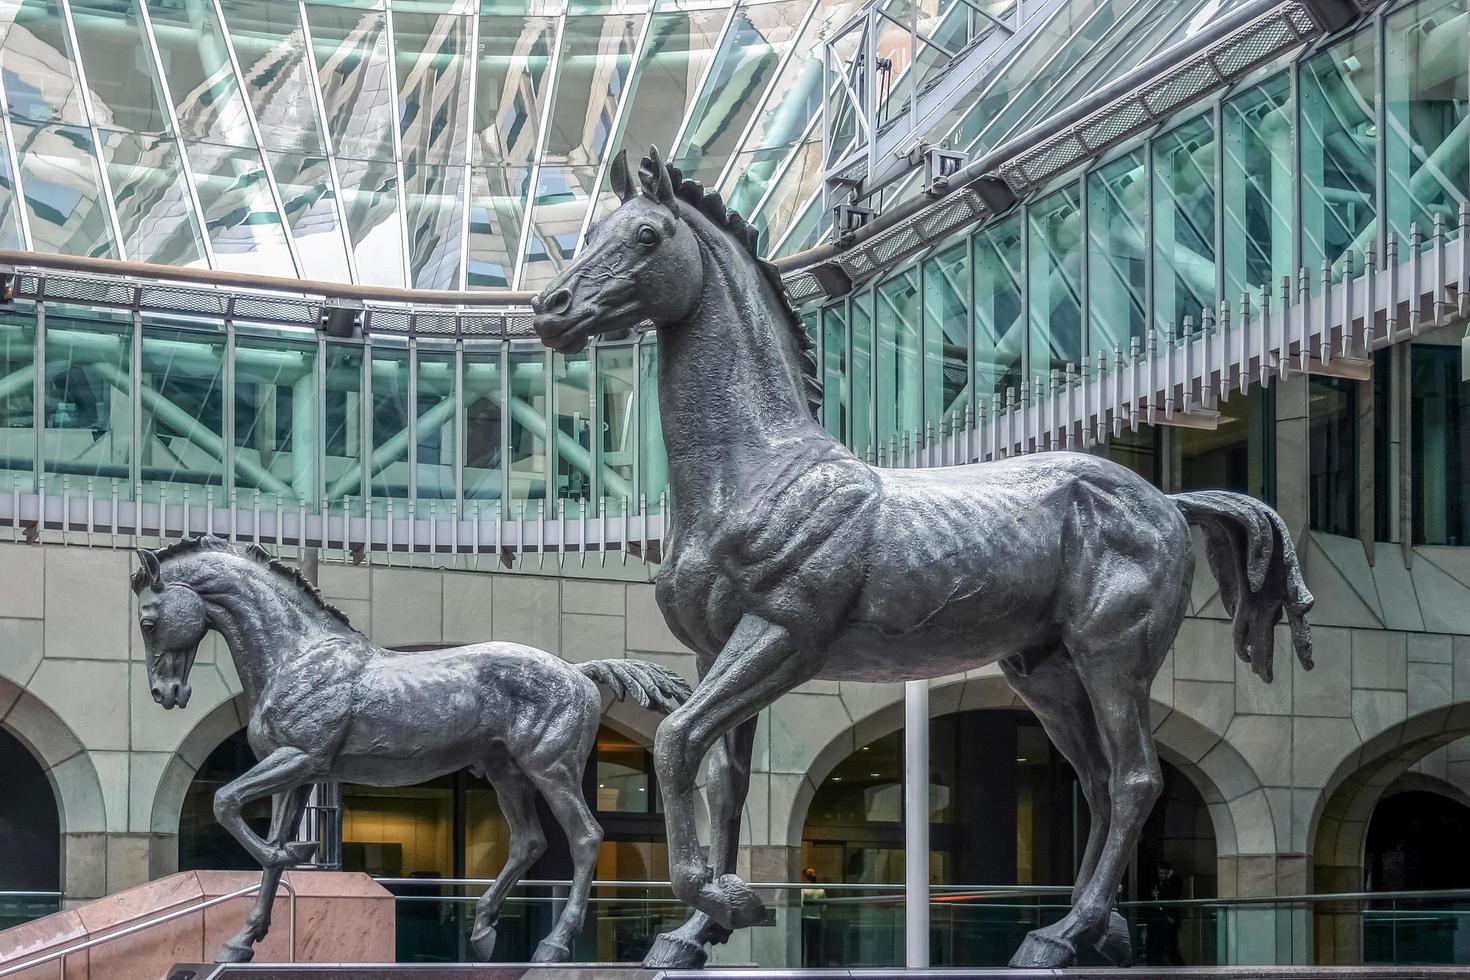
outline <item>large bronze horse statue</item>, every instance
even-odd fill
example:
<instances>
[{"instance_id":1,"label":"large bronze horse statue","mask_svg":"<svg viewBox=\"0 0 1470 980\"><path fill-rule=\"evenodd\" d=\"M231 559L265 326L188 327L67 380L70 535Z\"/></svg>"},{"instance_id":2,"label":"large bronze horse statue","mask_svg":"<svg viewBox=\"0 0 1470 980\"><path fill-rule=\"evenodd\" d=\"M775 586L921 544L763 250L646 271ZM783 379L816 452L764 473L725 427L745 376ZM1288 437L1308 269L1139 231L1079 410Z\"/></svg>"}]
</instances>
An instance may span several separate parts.
<instances>
[{"instance_id":1,"label":"large bronze horse statue","mask_svg":"<svg viewBox=\"0 0 1470 980\"><path fill-rule=\"evenodd\" d=\"M283 869L308 859L317 845L292 841L312 783L333 779L379 786L409 785L467 767L490 780L511 831L506 864L478 903L471 943L477 955L488 960L496 942L496 923L506 896L547 846L536 807L538 796L545 801L569 841L575 876L564 907L552 931L535 950L536 961L566 961L572 939L581 930L603 832L583 798L582 778L603 712L599 684L654 710L669 712L689 696L688 684L662 665L622 659L572 664L537 649L502 641L414 653L385 650L360 633L301 576L254 545L242 556L221 538L204 536L157 551L139 550L141 566L133 577L153 699L166 709L186 706L191 692L187 679L200 643L210 628L222 634L233 658L250 714L246 733L260 763L215 793L217 820L264 867L260 893L242 929L223 946L218 961L247 962L270 927L271 911ZM241 811L248 801L268 796L273 800L271 826L264 840L247 825Z\"/></svg>"},{"instance_id":2,"label":"large bronze horse statue","mask_svg":"<svg viewBox=\"0 0 1470 980\"><path fill-rule=\"evenodd\" d=\"M762 920L762 902L733 872L758 712L784 693L813 678L880 681L938 677L996 661L1077 772L1094 818L1068 915L1028 934L1012 965L1050 968L1071 964L1085 944L1120 964L1131 957L1125 922L1112 908L1121 876L1162 785L1147 709L1150 686L1185 614L1195 566L1189 524L1201 525L1225 608L1233 615L1236 652L1270 681L1274 624L1285 611L1297 657L1310 668L1309 596L1285 524L1272 509L1248 497L1218 491L1168 496L1125 467L1091 454L1048 452L974 465L912 471L875 469L852 455L812 418L819 394L809 345L774 268L757 256L752 228L651 150L634 181L621 157L609 172L622 205L593 231L581 255L534 299L535 330L556 351L577 351L594 335L624 331L650 320L659 333L659 396L676 528L657 578L657 600L674 634L696 652L700 681L690 699L660 723L654 758L667 816L672 887L697 913L677 931L659 937L647 963L660 966L702 964L705 945ZM710 752L711 868L695 836L696 771Z\"/></svg>"}]
</instances>

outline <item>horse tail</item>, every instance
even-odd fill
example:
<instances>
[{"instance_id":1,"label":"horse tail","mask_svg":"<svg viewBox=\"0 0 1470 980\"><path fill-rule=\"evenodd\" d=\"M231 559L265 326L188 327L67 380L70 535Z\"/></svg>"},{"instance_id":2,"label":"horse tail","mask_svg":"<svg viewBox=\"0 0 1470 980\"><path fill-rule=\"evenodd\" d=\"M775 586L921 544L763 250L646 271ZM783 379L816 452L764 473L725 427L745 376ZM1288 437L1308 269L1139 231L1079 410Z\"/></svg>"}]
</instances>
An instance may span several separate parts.
<instances>
[{"instance_id":1,"label":"horse tail","mask_svg":"<svg viewBox=\"0 0 1470 980\"><path fill-rule=\"evenodd\" d=\"M593 681L608 688L619 701L631 696L641 707L668 714L684 703L692 694L690 685L675 672L658 664L642 661L617 659L592 661L578 665L579 669Z\"/></svg>"},{"instance_id":2,"label":"horse tail","mask_svg":"<svg viewBox=\"0 0 1470 980\"><path fill-rule=\"evenodd\" d=\"M1233 618L1235 653L1269 684L1273 677L1274 627L1284 610L1289 627L1292 646L1304 669L1313 668L1311 631L1305 617L1315 601L1304 582L1293 541L1281 516L1272 508L1248 496L1219 490L1171 495L1188 523L1201 527L1205 536L1207 560L1218 582L1223 606Z\"/></svg>"}]
</instances>

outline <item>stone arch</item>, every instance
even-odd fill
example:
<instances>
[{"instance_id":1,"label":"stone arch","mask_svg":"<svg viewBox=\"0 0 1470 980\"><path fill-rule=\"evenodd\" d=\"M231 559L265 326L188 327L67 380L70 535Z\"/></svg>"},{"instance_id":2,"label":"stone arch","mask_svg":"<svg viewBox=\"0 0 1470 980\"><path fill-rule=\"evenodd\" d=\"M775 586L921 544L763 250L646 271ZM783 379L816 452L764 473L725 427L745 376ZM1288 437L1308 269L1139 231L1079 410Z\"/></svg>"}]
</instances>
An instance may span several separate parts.
<instances>
[{"instance_id":1,"label":"stone arch","mask_svg":"<svg viewBox=\"0 0 1470 980\"><path fill-rule=\"evenodd\" d=\"M1217 854L1221 860L1232 859L1242 853L1274 854L1276 841L1268 800L1253 769L1233 746L1187 714L1155 702L1151 705L1155 739L1161 757L1181 771L1200 793L1207 806L1216 837ZM787 814L773 814L772 828L785 826L785 845L799 848L807 813L818 788L834 768L861 745L902 728L904 704L901 699L882 704L827 741L816 753L790 798ZM934 680L930 693L930 717L938 717L962 711L1024 707L996 668L986 668L963 677ZM1237 826L1248 821L1253 829L1237 834Z\"/></svg>"},{"instance_id":2,"label":"stone arch","mask_svg":"<svg viewBox=\"0 0 1470 980\"><path fill-rule=\"evenodd\" d=\"M186 734L164 768L154 793L150 819L150 831L173 842L177 838L184 799L197 771L214 749L246 725L248 717L244 696L240 694L221 702L202 717ZM162 860L167 854L173 855L164 863L177 862L177 847L157 849Z\"/></svg>"},{"instance_id":3,"label":"stone arch","mask_svg":"<svg viewBox=\"0 0 1470 980\"><path fill-rule=\"evenodd\" d=\"M100 897L106 893L104 839L107 828L106 802L94 762L74 732L53 710L32 693L0 677L0 726L17 738L42 766L55 798L59 827L62 837L60 879L69 898L83 899Z\"/></svg>"}]
</instances>

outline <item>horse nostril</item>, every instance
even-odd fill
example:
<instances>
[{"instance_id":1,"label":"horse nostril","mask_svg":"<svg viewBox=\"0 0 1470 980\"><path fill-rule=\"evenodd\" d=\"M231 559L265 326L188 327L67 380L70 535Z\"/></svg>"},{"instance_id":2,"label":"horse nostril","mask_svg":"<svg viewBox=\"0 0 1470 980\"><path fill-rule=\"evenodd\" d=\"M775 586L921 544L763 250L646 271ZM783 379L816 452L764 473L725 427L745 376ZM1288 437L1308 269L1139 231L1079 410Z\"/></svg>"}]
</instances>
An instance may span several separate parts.
<instances>
[{"instance_id":1,"label":"horse nostril","mask_svg":"<svg viewBox=\"0 0 1470 980\"><path fill-rule=\"evenodd\" d=\"M162 704L164 696L162 689L158 686L154 685L151 689L152 696L156 703Z\"/></svg>"},{"instance_id":2,"label":"horse nostril","mask_svg":"<svg viewBox=\"0 0 1470 980\"><path fill-rule=\"evenodd\" d=\"M570 291L566 289L559 289L546 297L539 312L548 313L555 315L564 313L569 309L572 299Z\"/></svg>"}]
</instances>

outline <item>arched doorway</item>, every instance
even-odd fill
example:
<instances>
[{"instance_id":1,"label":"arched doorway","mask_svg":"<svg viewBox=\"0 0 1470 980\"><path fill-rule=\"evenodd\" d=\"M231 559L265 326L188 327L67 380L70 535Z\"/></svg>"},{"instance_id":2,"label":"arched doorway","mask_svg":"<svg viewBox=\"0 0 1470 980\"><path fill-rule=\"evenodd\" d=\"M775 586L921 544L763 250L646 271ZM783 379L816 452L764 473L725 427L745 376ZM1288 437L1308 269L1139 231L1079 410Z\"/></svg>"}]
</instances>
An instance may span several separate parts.
<instances>
[{"instance_id":1,"label":"arched doorway","mask_svg":"<svg viewBox=\"0 0 1470 980\"><path fill-rule=\"evenodd\" d=\"M1391 786L1373 809L1367 830L1364 857L1364 890L1371 892L1401 892L1432 891L1470 887L1470 851L1464 847L1470 836L1470 807L1446 795L1424 789L1397 791ZM1398 898L1369 902L1363 910L1363 963L1440 964L1465 962L1470 951L1470 928L1463 924L1463 915L1442 900Z\"/></svg>"},{"instance_id":2,"label":"arched doorway","mask_svg":"<svg viewBox=\"0 0 1470 980\"><path fill-rule=\"evenodd\" d=\"M463 960L470 956L468 944L475 899L484 888L440 884L447 879L493 878L506 860L509 830L490 784L464 770L408 786L383 788L351 784L342 785L343 868L383 878L416 879L413 883L389 886L398 896L398 954L403 962ZM584 776L584 792L605 830L596 876L599 880L668 881L667 848L650 750L640 740L604 724ZM179 870L257 868L245 851L213 818L213 793L255 764L243 728L227 738L205 758L184 796L179 827ZM648 898L668 895L665 888L599 889L597 899L624 899L626 903L594 904L573 954L584 962L640 959L657 933L678 924L683 910ZM559 910L559 888L522 888L512 895L502 915L496 959L527 962ZM538 801L538 809L550 846L528 873L527 879L560 880L571 877L570 852L551 812ZM267 832L270 820L269 800L257 800L246 806L246 821L258 834Z\"/></svg>"},{"instance_id":3,"label":"arched doorway","mask_svg":"<svg viewBox=\"0 0 1470 980\"><path fill-rule=\"evenodd\" d=\"M935 965L1004 966L1027 930L1062 913L1091 827L1089 811L1073 769L1053 746L1033 714L1016 708L964 711L930 719L930 881L952 889L933 903L931 960ZM815 872L816 884L900 884L904 875L902 732L893 732L860 746L831 769L813 795L802 830L802 873ZM812 966L892 965L903 962L903 911L892 890L843 890L811 895L803 910L802 963ZM1183 879L1183 898L1214 897L1217 871L1214 829L1202 795L1181 771L1164 761L1165 790L1145 827L1123 898L1148 898L1158 862L1167 859ZM1180 939L1188 961L1198 962L1199 948L1212 948L1212 937L1186 918ZM986 895L984 886L1051 886L1056 891L1024 898Z\"/></svg>"},{"instance_id":4,"label":"arched doorway","mask_svg":"<svg viewBox=\"0 0 1470 980\"><path fill-rule=\"evenodd\" d=\"M54 893L31 895L0 895L0 930L58 910L60 906L60 819L55 795L44 770L24 743L0 727L0 773L4 773L4 792L0 794L0 876L0 892Z\"/></svg>"}]
</instances>

